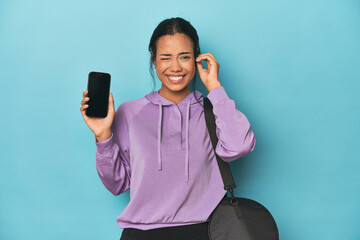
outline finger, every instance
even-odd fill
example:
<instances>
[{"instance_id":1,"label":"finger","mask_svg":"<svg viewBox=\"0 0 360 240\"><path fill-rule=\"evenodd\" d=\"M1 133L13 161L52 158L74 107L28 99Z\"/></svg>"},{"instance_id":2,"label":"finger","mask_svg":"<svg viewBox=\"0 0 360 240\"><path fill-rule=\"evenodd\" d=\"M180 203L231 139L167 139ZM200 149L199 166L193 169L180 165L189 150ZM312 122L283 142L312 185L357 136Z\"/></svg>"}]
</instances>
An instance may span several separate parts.
<instances>
[{"instance_id":1,"label":"finger","mask_svg":"<svg viewBox=\"0 0 360 240\"><path fill-rule=\"evenodd\" d=\"M89 101L89 97L84 97L82 101L81 100L81 105L82 105Z\"/></svg>"},{"instance_id":2,"label":"finger","mask_svg":"<svg viewBox=\"0 0 360 240\"><path fill-rule=\"evenodd\" d=\"M204 60L205 56L205 54L201 54L197 56L199 57L196 58L196 62L201 62L199 61Z\"/></svg>"},{"instance_id":3,"label":"finger","mask_svg":"<svg viewBox=\"0 0 360 240\"><path fill-rule=\"evenodd\" d=\"M85 109L89 107L87 104L85 104L81 106L80 111L85 111Z\"/></svg>"},{"instance_id":4,"label":"finger","mask_svg":"<svg viewBox=\"0 0 360 240\"><path fill-rule=\"evenodd\" d=\"M201 62L196 62L199 72L203 72L204 70L204 69Z\"/></svg>"},{"instance_id":5,"label":"finger","mask_svg":"<svg viewBox=\"0 0 360 240\"><path fill-rule=\"evenodd\" d=\"M204 60L206 63L208 67L208 69L209 69L214 66L216 66L216 62L214 62L214 61L211 57L207 56L202 56L197 62L197 63L201 63L201 60Z\"/></svg>"},{"instance_id":6,"label":"finger","mask_svg":"<svg viewBox=\"0 0 360 240\"><path fill-rule=\"evenodd\" d=\"M201 55L203 56L201 57L207 56L211 59L217 64L219 65L218 61L216 59L213 55L212 53L205 53Z\"/></svg>"},{"instance_id":7,"label":"finger","mask_svg":"<svg viewBox=\"0 0 360 240\"><path fill-rule=\"evenodd\" d=\"M214 65L218 65L218 63L214 56L210 53L209 56L213 61L214 63Z\"/></svg>"},{"instance_id":8,"label":"finger","mask_svg":"<svg viewBox=\"0 0 360 240\"><path fill-rule=\"evenodd\" d=\"M217 60L215 58L211 53L204 53L206 54L202 54L202 56L200 56L199 60L202 61L200 60L205 60L207 62L215 62L213 63L218 64Z\"/></svg>"},{"instance_id":9,"label":"finger","mask_svg":"<svg viewBox=\"0 0 360 240\"><path fill-rule=\"evenodd\" d=\"M111 111L115 111L114 104L113 94L111 93L110 92L109 99L109 106L111 107Z\"/></svg>"},{"instance_id":10,"label":"finger","mask_svg":"<svg viewBox=\"0 0 360 240\"><path fill-rule=\"evenodd\" d=\"M84 119L86 119L86 117L87 117L85 113L85 109L84 106L81 106L80 111Z\"/></svg>"},{"instance_id":11,"label":"finger","mask_svg":"<svg viewBox=\"0 0 360 240\"><path fill-rule=\"evenodd\" d=\"M86 89L83 93L83 97L87 97L86 96L88 93L88 89Z\"/></svg>"},{"instance_id":12,"label":"finger","mask_svg":"<svg viewBox=\"0 0 360 240\"><path fill-rule=\"evenodd\" d=\"M207 53L206 56L202 56L208 65L208 69L211 69L213 67L214 69L218 69L220 68L220 64L216 61L215 57L210 53Z\"/></svg>"},{"instance_id":13,"label":"finger","mask_svg":"<svg viewBox=\"0 0 360 240\"><path fill-rule=\"evenodd\" d=\"M202 53L204 54L199 54L197 58L197 59L200 58L204 58L212 56L212 54L210 53Z\"/></svg>"},{"instance_id":14,"label":"finger","mask_svg":"<svg viewBox=\"0 0 360 240\"><path fill-rule=\"evenodd\" d=\"M198 57L196 61L199 62L201 62L203 60L207 62L208 63L213 64L211 63L215 61L213 60L215 59L211 58L211 56L205 54L203 55Z\"/></svg>"},{"instance_id":15,"label":"finger","mask_svg":"<svg viewBox=\"0 0 360 240\"><path fill-rule=\"evenodd\" d=\"M109 93L109 104L112 105L114 104L113 96L112 93Z\"/></svg>"},{"instance_id":16,"label":"finger","mask_svg":"<svg viewBox=\"0 0 360 240\"><path fill-rule=\"evenodd\" d=\"M200 78L202 79L200 80L204 80L206 78L206 74L210 71L208 70L203 68L202 63L200 62L198 62L197 65L198 70Z\"/></svg>"},{"instance_id":17,"label":"finger","mask_svg":"<svg viewBox=\"0 0 360 240\"><path fill-rule=\"evenodd\" d=\"M216 62L217 62L217 61L213 54L209 52L210 53L205 53Z\"/></svg>"},{"instance_id":18,"label":"finger","mask_svg":"<svg viewBox=\"0 0 360 240\"><path fill-rule=\"evenodd\" d=\"M85 112L86 107L85 109L83 105L80 109L81 113L83 117L86 122L88 121L88 117Z\"/></svg>"}]
</instances>

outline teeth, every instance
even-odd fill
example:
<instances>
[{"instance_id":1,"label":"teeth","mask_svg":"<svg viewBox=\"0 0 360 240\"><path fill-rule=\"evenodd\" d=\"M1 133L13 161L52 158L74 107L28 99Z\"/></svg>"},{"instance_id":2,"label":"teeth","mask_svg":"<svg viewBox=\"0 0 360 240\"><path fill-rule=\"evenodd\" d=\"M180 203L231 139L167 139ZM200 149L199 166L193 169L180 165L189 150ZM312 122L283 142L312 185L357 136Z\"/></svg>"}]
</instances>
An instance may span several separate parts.
<instances>
[{"instance_id":1,"label":"teeth","mask_svg":"<svg viewBox=\"0 0 360 240\"><path fill-rule=\"evenodd\" d=\"M183 78L183 76L176 77L172 76L169 76L170 79L175 81L179 80Z\"/></svg>"}]
</instances>

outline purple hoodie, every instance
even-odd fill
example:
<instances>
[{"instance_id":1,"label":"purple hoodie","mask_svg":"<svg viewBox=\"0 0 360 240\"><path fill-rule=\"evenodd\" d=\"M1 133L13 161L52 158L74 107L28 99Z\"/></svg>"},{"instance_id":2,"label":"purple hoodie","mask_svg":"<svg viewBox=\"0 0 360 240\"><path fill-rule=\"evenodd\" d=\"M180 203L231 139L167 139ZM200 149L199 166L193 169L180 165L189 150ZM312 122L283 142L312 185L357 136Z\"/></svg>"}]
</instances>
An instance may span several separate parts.
<instances>
[{"instance_id":1,"label":"purple hoodie","mask_svg":"<svg viewBox=\"0 0 360 240\"><path fill-rule=\"evenodd\" d=\"M163 227L167 227L200 223L208 221L210 215L226 193L206 125L203 106L196 102L192 92L177 105L159 94L159 90L151 92L144 97L122 103L117 109L111 129L112 133L110 139L100 142L95 141L97 147L96 156L96 166L100 179L108 190L114 195L118 195L130 189L130 202L116 220L120 228L135 228L145 230ZM216 133L219 138L215 151L225 162L231 162L253 151L256 141L255 136L245 115L236 109L235 102L229 98L222 85L208 93L207 97L211 101L216 121ZM196 98L203 104L203 94L195 89Z\"/></svg>"}]
</instances>

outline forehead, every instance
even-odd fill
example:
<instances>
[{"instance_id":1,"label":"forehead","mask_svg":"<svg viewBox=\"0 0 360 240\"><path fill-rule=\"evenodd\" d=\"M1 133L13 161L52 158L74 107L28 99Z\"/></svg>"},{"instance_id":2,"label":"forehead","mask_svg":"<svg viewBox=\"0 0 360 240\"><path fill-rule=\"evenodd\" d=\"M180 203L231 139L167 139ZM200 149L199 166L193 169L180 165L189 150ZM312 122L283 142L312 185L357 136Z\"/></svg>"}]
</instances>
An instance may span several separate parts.
<instances>
[{"instance_id":1,"label":"forehead","mask_svg":"<svg viewBox=\"0 0 360 240\"><path fill-rule=\"evenodd\" d=\"M191 39L186 35L181 33L177 33L174 35L165 35L159 38L157 42L157 51L159 54L164 53L171 53L176 54L179 52L183 52L185 51L192 52L193 48Z\"/></svg>"}]
</instances>

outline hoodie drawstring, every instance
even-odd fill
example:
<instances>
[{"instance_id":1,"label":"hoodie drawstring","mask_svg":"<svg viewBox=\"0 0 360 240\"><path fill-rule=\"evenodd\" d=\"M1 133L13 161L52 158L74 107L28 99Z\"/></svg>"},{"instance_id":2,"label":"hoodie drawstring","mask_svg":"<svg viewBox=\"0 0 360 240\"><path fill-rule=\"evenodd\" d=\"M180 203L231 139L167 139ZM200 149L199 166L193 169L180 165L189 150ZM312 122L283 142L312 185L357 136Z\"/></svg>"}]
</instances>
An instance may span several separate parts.
<instances>
[{"instance_id":1,"label":"hoodie drawstring","mask_svg":"<svg viewBox=\"0 0 360 240\"><path fill-rule=\"evenodd\" d=\"M186 124L185 141L186 146L185 163L185 172L186 182L190 181L189 180L189 116L190 106L190 102L187 103L186 116Z\"/></svg>"},{"instance_id":2,"label":"hoodie drawstring","mask_svg":"<svg viewBox=\"0 0 360 240\"><path fill-rule=\"evenodd\" d=\"M159 103L159 112L158 129L158 170L160 171L162 168L161 151L161 133L162 117L162 104L160 100Z\"/></svg>"},{"instance_id":3,"label":"hoodie drawstring","mask_svg":"<svg viewBox=\"0 0 360 240\"><path fill-rule=\"evenodd\" d=\"M189 182L189 128L190 108L190 102L187 103L186 112L186 123L185 142L185 148L186 146L185 155L185 174L186 182ZM159 103L159 109L158 128L158 171L162 170L161 147L161 135L162 115L162 104L160 100Z\"/></svg>"}]
</instances>

